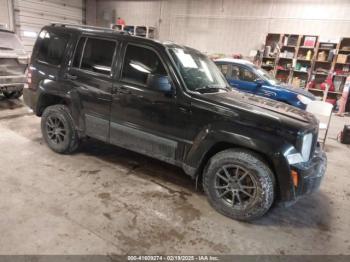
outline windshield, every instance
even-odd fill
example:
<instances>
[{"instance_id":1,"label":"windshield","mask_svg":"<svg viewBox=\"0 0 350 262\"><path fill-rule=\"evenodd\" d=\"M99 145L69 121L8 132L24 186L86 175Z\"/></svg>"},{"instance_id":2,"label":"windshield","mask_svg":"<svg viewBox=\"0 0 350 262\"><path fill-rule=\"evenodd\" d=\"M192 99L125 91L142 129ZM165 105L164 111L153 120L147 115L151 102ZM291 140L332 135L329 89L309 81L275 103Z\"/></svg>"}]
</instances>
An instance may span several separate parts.
<instances>
[{"instance_id":1,"label":"windshield","mask_svg":"<svg viewBox=\"0 0 350 262\"><path fill-rule=\"evenodd\" d=\"M228 84L217 67L209 58L202 54L198 52L190 50L179 48L170 48L169 51L172 57L175 62L177 68L181 74L185 83L187 88L192 91L217 90L223 89L228 90L227 88Z\"/></svg>"},{"instance_id":2,"label":"windshield","mask_svg":"<svg viewBox=\"0 0 350 262\"><path fill-rule=\"evenodd\" d=\"M24 49L18 38L14 33L8 32L4 32L0 31L0 51L1 49L4 50L4 49L11 50L22 50Z\"/></svg>"},{"instance_id":3,"label":"windshield","mask_svg":"<svg viewBox=\"0 0 350 262\"><path fill-rule=\"evenodd\" d=\"M254 68L263 79L267 81L272 85L276 85L281 84L279 83L281 82L276 79L269 73L265 70L256 66L254 66Z\"/></svg>"}]
</instances>

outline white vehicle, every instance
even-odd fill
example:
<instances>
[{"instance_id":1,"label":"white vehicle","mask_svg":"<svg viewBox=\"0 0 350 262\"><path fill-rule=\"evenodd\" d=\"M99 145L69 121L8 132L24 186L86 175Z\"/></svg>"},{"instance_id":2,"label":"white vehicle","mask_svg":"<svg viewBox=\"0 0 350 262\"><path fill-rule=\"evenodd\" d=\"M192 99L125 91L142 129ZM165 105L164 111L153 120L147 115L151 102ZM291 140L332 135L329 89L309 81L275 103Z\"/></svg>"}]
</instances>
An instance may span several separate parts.
<instances>
[{"instance_id":1,"label":"white vehicle","mask_svg":"<svg viewBox=\"0 0 350 262\"><path fill-rule=\"evenodd\" d=\"M22 95L24 86L26 82L26 77L25 72L27 68L29 60L28 54L24 50L24 48L19 39L14 32L9 31L0 29L0 92L7 98L18 98Z\"/></svg>"}]
</instances>

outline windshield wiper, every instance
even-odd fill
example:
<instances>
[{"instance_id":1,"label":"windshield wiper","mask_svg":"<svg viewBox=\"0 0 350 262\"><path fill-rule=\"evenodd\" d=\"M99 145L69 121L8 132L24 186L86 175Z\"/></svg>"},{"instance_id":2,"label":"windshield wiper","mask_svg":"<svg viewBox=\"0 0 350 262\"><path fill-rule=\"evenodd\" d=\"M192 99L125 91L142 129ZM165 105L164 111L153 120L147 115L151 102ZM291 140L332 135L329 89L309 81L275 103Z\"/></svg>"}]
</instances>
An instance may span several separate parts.
<instances>
[{"instance_id":1,"label":"windshield wiper","mask_svg":"<svg viewBox=\"0 0 350 262\"><path fill-rule=\"evenodd\" d=\"M227 87L223 87L213 86L208 85L203 87L197 88L193 91L201 92L199 93L213 92L221 90L225 90L227 92L231 90Z\"/></svg>"}]
</instances>

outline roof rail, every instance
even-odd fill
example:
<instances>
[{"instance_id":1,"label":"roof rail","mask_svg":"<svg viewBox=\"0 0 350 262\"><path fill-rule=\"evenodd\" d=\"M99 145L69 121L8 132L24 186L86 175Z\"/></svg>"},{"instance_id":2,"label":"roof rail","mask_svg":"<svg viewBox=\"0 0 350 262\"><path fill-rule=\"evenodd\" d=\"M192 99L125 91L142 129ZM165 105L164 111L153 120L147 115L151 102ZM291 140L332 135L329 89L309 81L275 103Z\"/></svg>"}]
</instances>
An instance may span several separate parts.
<instances>
[{"instance_id":1,"label":"roof rail","mask_svg":"<svg viewBox=\"0 0 350 262\"><path fill-rule=\"evenodd\" d=\"M99 30L107 32L116 32L122 34L126 34L130 35L130 33L126 31L122 31L109 28L105 27L91 26L87 25L73 24L61 23L57 22L53 22L49 25L53 26L58 27L75 28L80 29L88 29Z\"/></svg>"}]
</instances>

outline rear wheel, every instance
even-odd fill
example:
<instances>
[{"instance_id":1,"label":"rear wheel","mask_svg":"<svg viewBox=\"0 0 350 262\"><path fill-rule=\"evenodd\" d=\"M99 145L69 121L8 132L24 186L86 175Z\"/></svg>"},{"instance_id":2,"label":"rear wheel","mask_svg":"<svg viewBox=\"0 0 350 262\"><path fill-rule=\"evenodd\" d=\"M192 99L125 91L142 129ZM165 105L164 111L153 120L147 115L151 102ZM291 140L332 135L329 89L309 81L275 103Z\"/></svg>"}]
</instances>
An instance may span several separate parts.
<instances>
[{"instance_id":1,"label":"rear wheel","mask_svg":"<svg viewBox=\"0 0 350 262\"><path fill-rule=\"evenodd\" d=\"M67 153L71 153L77 149L79 144L79 138L76 129L75 130L73 119L68 109L65 105L54 105L46 108L43 113L41 121L41 128L43 136L46 142L51 149L56 152L64 154Z\"/></svg>"},{"instance_id":2,"label":"rear wheel","mask_svg":"<svg viewBox=\"0 0 350 262\"><path fill-rule=\"evenodd\" d=\"M275 184L274 175L268 166L261 160L259 156L252 152L244 150L230 149L221 152L213 156L209 161L204 171L203 178L203 183L204 189L208 197L210 204L219 212L228 217L239 220L251 220L263 216L270 208L273 202L275 194L274 188Z\"/></svg>"}]
</instances>

